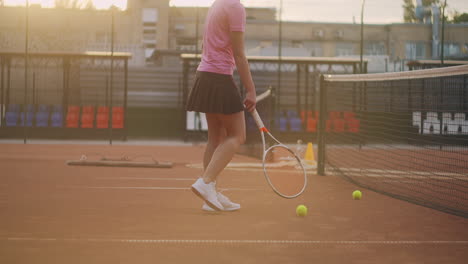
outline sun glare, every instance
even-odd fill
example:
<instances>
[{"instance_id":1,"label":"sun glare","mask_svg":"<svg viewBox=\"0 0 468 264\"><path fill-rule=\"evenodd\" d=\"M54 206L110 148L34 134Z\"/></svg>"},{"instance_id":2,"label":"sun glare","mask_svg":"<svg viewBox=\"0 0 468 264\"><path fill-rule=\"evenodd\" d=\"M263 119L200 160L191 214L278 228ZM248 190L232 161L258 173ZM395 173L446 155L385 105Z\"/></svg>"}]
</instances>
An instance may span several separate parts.
<instances>
[{"instance_id":1,"label":"sun glare","mask_svg":"<svg viewBox=\"0 0 468 264\"><path fill-rule=\"evenodd\" d=\"M93 3L96 9L107 9L111 6L114 5L121 9L126 9L127 5L127 0L92 0ZM50 8L55 6L55 0L29 0L29 4L38 4L46 8ZM26 4L26 0L4 0L5 5L10 6L23 6Z\"/></svg>"}]
</instances>

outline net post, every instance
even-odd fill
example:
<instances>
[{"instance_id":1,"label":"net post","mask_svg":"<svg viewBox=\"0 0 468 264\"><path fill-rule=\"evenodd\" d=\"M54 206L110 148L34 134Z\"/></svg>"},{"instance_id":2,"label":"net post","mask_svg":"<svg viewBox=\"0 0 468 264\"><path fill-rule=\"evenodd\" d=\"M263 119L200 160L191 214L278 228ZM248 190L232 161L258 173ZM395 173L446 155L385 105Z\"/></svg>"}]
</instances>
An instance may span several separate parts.
<instances>
[{"instance_id":1,"label":"net post","mask_svg":"<svg viewBox=\"0 0 468 264\"><path fill-rule=\"evenodd\" d=\"M320 112L319 113L318 136L318 155L317 174L325 177L325 120L327 115L326 112L326 86L325 84L324 75L320 75L320 85L319 89L320 93L319 108Z\"/></svg>"}]
</instances>

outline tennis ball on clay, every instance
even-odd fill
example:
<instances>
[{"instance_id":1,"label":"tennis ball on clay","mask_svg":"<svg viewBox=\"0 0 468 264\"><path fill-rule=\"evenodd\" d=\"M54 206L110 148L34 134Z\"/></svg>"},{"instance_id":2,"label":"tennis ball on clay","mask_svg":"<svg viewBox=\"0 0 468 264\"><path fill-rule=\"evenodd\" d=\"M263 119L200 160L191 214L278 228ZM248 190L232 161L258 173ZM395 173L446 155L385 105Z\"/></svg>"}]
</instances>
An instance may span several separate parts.
<instances>
[{"instance_id":1,"label":"tennis ball on clay","mask_svg":"<svg viewBox=\"0 0 468 264\"><path fill-rule=\"evenodd\" d=\"M353 199L356 200L360 200L362 197L362 195L361 191L357 190L355 190L352 194Z\"/></svg>"},{"instance_id":2,"label":"tennis ball on clay","mask_svg":"<svg viewBox=\"0 0 468 264\"><path fill-rule=\"evenodd\" d=\"M303 217L307 215L307 207L304 205L299 205L298 207L297 205L296 212L297 216Z\"/></svg>"}]
</instances>

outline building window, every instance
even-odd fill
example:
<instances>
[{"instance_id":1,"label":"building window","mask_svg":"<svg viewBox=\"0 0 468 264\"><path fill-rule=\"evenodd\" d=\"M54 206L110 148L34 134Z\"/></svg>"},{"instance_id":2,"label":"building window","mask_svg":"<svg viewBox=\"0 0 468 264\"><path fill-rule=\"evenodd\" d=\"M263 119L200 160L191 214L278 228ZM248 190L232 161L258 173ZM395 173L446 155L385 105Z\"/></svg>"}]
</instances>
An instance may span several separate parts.
<instances>
[{"instance_id":1,"label":"building window","mask_svg":"<svg viewBox=\"0 0 468 264\"><path fill-rule=\"evenodd\" d=\"M409 42L411 43L406 43L406 59L422 59L426 58L426 47L425 43L419 42Z\"/></svg>"},{"instance_id":2,"label":"building window","mask_svg":"<svg viewBox=\"0 0 468 264\"><path fill-rule=\"evenodd\" d=\"M308 50L310 53L309 55L313 57L318 57L323 56L323 52L321 43L319 42L305 42L304 44L304 48Z\"/></svg>"},{"instance_id":3,"label":"building window","mask_svg":"<svg viewBox=\"0 0 468 264\"><path fill-rule=\"evenodd\" d=\"M461 53L460 46L458 44L454 43L444 43L444 56L456 56L461 55Z\"/></svg>"},{"instance_id":4,"label":"building window","mask_svg":"<svg viewBox=\"0 0 468 264\"><path fill-rule=\"evenodd\" d=\"M155 8L144 8L142 11L142 20L143 24L155 25L158 21L158 10Z\"/></svg>"},{"instance_id":5,"label":"building window","mask_svg":"<svg viewBox=\"0 0 468 264\"><path fill-rule=\"evenodd\" d=\"M364 54L367 55L385 55L385 46L383 43L379 42L370 42L364 44Z\"/></svg>"},{"instance_id":6,"label":"building window","mask_svg":"<svg viewBox=\"0 0 468 264\"><path fill-rule=\"evenodd\" d=\"M351 43L337 43L336 45L335 56L346 56L355 55L354 49L354 45Z\"/></svg>"}]
</instances>

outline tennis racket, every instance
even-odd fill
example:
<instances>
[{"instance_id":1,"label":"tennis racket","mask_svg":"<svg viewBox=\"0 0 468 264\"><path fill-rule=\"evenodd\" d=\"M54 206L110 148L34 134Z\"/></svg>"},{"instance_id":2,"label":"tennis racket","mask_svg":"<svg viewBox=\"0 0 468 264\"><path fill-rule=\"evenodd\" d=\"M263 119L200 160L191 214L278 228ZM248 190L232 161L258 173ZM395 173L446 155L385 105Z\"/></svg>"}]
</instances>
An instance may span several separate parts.
<instances>
[{"instance_id":1,"label":"tennis racket","mask_svg":"<svg viewBox=\"0 0 468 264\"><path fill-rule=\"evenodd\" d=\"M274 137L265 126L256 109L254 109L251 113L254 120L260 131L263 145L263 153L262 162L264 175L267 181L275 193L285 198L293 198L297 197L303 193L307 184L307 177L306 172L302 163L298 156L287 146L283 144ZM261 101L262 97L268 97L270 90L265 93L257 97L257 101ZM267 146L267 141L269 142Z\"/></svg>"}]
</instances>

